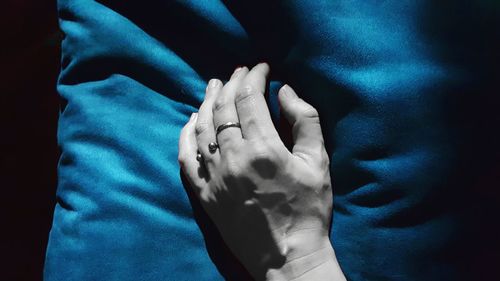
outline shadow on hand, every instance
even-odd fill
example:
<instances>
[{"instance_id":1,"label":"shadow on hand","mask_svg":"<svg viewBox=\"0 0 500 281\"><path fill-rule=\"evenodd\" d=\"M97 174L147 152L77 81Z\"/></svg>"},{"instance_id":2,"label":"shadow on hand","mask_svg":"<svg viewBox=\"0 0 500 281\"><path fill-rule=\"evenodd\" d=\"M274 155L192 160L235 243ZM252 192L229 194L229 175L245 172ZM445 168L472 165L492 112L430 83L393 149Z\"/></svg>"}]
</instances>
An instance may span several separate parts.
<instances>
[{"instance_id":1,"label":"shadow on hand","mask_svg":"<svg viewBox=\"0 0 500 281\"><path fill-rule=\"evenodd\" d=\"M192 207L194 219L200 228L204 238L208 254L222 276L227 280L235 280L242 281L254 279L237 258L226 244L216 226L201 205L195 194L189 186L189 182L180 170L181 179ZM262 219L254 220L259 222L258 225L246 223L244 218L241 219L241 224L237 225L238 231L246 231L252 228L264 229L258 232L258 236L253 237L255 245L251 248L256 251L246 251L245 254L250 260L261 260L268 264L259 272L254 272L257 280L265 280L266 268L277 268L283 265L285 259L279 252L266 219L262 217ZM271 256L277 256L280 258L266 260L262 253L271 253ZM258 214L254 213L250 214L253 216L264 216L261 210ZM236 247L242 245L233 245Z\"/></svg>"}]
</instances>

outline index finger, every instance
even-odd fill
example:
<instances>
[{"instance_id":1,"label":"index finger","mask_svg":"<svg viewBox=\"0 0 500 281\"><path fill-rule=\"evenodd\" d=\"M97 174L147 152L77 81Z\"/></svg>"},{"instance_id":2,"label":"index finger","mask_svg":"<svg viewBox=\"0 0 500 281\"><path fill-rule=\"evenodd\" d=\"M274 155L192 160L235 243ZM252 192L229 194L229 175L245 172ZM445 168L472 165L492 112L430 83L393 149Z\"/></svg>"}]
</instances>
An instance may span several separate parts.
<instances>
[{"instance_id":1,"label":"index finger","mask_svg":"<svg viewBox=\"0 0 500 281\"><path fill-rule=\"evenodd\" d=\"M272 138L279 137L272 121L271 117L264 95L267 83L267 77L269 73L269 66L265 63L260 63L252 68L245 77L241 85L236 94L235 101L237 111L241 126L241 129L243 138L249 140L259 138Z\"/></svg>"}]
</instances>

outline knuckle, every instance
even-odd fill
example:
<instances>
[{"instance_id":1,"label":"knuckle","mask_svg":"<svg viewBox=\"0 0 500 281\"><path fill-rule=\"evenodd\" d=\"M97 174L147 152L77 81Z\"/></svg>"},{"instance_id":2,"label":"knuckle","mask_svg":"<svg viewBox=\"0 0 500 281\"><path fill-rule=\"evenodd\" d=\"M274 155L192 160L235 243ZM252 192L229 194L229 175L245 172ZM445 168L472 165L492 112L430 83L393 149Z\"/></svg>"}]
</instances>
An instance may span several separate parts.
<instances>
[{"instance_id":1,"label":"knuckle","mask_svg":"<svg viewBox=\"0 0 500 281\"><path fill-rule=\"evenodd\" d=\"M255 157L260 157L258 158L266 157L270 157L268 144L267 144L265 140L260 140L263 141L259 144L255 145L254 146L252 150L252 155Z\"/></svg>"},{"instance_id":2,"label":"knuckle","mask_svg":"<svg viewBox=\"0 0 500 281\"><path fill-rule=\"evenodd\" d=\"M283 151L279 149L280 148L276 145L270 147L268 154L276 163L283 164L284 154L282 153Z\"/></svg>"},{"instance_id":3,"label":"knuckle","mask_svg":"<svg viewBox=\"0 0 500 281\"><path fill-rule=\"evenodd\" d=\"M239 160L240 154L241 149L237 142L231 141L230 137L226 138L219 138L218 141L220 143L224 143L224 149L223 147L224 152L223 156L226 162L230 161Z\"/></svg>"},{"instance_id":4,"label":"knuckle","mask_svg":"<svg viewBox=\"0 0 500 281\"><path fill-rule=\"evenodd\" d=\"M317 110L312 106L308 104L305 105L299 112L297 116L296 120L300 122L316 123L318 124L320 123L319 114Z\"/></svg>"},{"instance_id":5,"label":"knuckle","mask_svg":"<svg viewBox=\"0 0 500 281\"><path fill-rule=\"evenodd\" d=\"M247 170L251 170L256 172L259 176L266 179L270 179L275 177L282 163L281 163L279 155L277 151L272 146L266 145L260 145L251 150L251 152L247 158L248 160L245 166Z\"/></svg>"},{"instance_id":6,"label":"knuckle","mask_svg":"<svg viewBox=\"0 0 500 281\"><path fill-rule=\"evenodd\" d=\"M264 166L267 168L272 165L273 166L277 165L276 164L274 160L276 160L274 158L267 155L261 155L263 154L257 155L258 154L249 156L248 163L247 163L249 167L258 168L260 167L258 166Z\"/></svg>"},{"instance_id":7,"label":"knuckle","mask_svg":"<svg viewBox=\"0 0 500 281\"><path fill-rule=\"evenodd\" d=\"M209 126L208 122L202 121L195 123L195 134L198 136L202 134L208 130Z\"/></svg>"},{"instance_id":8,"label":"knuckle","mask_svg":"<svg viewBox=\"0 0 500 281\"><path fill-rule=\"evenodd\" d=\"M251 152L249 156L248 157L250 163L253 164L261 162L276 163L278 163L280 158L278 149L267 141L263 140L260 144L254 145L254 147L250 150Z\"/></svg>"},{"instance_id":9,"label":"knuckle","mask_svg":"<svg viewBox=\"0 0 500 281\"><path fill-rule=\"evenodd\" d=\"M311 188L317 192L326 191L327 191L330 185L330 180L325 176L321 177L321 175L318 175L316 180L315 178L315 180L311 182Z\"/></svg>"},{"instance_id":10,"label":"knuckle","mask_svg":"<svg viewBox=\"0 0 500 281\"><path fill-rule=\"evenodd\" d=\"M300 115L304 118L309 119L318 119L319 121L319 114L317 110L313 106L306 103L305 104L304 109L302 110Z\"/></svg>"},{"instance_id":11,"label":"knuckle","mask_svg":"<svg viewBox=\"0 0 500 281\"><path fill-rule=\"evenodd\" d=\"M236 104L240 104L249 103L253 102L257 94L261 94L255 90L252 86L248 85L245 86L240 88L239 88L236 94L235 100Z\"/></svg>"},{"instance_id":12,"label":"knuckle","mask_svg":"<svg viewBox=\"0 0 500 281\"><path fill-rule=\"evenodd\" d=\"M213 108L212 108L214 112L221 111L226 105L226 98L222 96L220 96L214 101Z\"/></svg>"},{"instance_id":13,"label":"knuckle","mask_svg":"<svg viewBox=\"0 0 500 281\"><path fill-rule=\"evenodd\" d=\"M241 165L242 164L235 161L226 161L224 165L224 167L225 175L230 178L239 178L242 174L243 176L243 170Z\"/></svg>"},{"instance_id":14,"label":"knuckle","mask_svg":"<svg viewBox=\"0 0 500 281\"><path fill-rule=\"evenodd\" d=\"M220 144L224 144L224 151L226 151L230 153L232 153L237 150L237 141L235 140L237 137L235 130L234 130L226 129L228 130L224 130L217 135L217 142Z\"/></svg>"}]
</instances>

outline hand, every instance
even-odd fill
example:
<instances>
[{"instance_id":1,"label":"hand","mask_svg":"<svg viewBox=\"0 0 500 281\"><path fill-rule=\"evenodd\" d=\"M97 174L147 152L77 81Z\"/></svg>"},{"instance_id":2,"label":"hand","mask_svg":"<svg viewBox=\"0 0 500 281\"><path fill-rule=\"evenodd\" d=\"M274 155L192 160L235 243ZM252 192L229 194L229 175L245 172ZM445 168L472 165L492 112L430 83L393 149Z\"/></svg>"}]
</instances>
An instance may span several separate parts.
<instances>
[{"instance_id":1,"label":"hand","mask_svg":"<svg viewBox=\"0 0 500 281\"><path fill-rule=\"evenodd\" d=\"M328 234L332 208L332 196L328 157L324 144L318 113L313 107L298 97L292 88L286 85L281 88L278 94L282 112L292 126L294 146L292 152L286 148L274 126L264 97L269 69L268 64L259 64L250 70L245 67L237 69L225 85L217 79L212 79L207 86L205 99L198 112L193 114L181 133L179 144L179 163L203 207L214 222L226 243L236 256L256 279L296 279L313 280L311 276L337 276L344 280L335 258ZM216 134L216 127L228 122L240 122L242 128L230 127ZM210 151L209 143L217 141L218 145L217 151ZM202 157L197 160L198 150Z\"/></svg>"}]
</instances>

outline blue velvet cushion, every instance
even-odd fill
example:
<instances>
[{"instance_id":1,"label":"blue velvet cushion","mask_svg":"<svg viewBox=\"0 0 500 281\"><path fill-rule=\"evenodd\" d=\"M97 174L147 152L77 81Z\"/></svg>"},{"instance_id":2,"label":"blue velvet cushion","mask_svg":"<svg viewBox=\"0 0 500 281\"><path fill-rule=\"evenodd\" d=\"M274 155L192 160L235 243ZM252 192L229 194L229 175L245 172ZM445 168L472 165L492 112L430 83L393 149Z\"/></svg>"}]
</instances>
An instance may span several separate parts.
<instances>
[{"instance_id":1,"label":"blue velvet cushion","mask_svg":"<svg viewBox=\"0 0 500 281\"><path fill-rule=\"evenodd\" d=\"M487 120L489 115L480 115L478 100L486 104L496 77L492 74L498 60L496 43L490 40L498 35L498 5L492 1L356 1L116 1L58 0L60 26L65 35L62 45L62 68L57 88L63 101L59 124L58 139L62 150L56 205L45 267L45 280L245 280L243 269L224 246L210 221L195 202L191 206L177 162L177 147L179 132L191 113L197 110L203 98L206 81L212 77L227 78L236 65L250 65L267 60L272 66L270 105L277 122L279 118L274 92L283 83L288 83L319 110L331 159L331 169L335 192L333 225L331 236L340 264L349 280L456 280L466 277L469 253L474 249L485 248L479 239L482 225L470 219L475 201L470 197L475 175L492 161L484 154L499 140L476 126L479 120Z\"/></svg>"}]
</instances>

